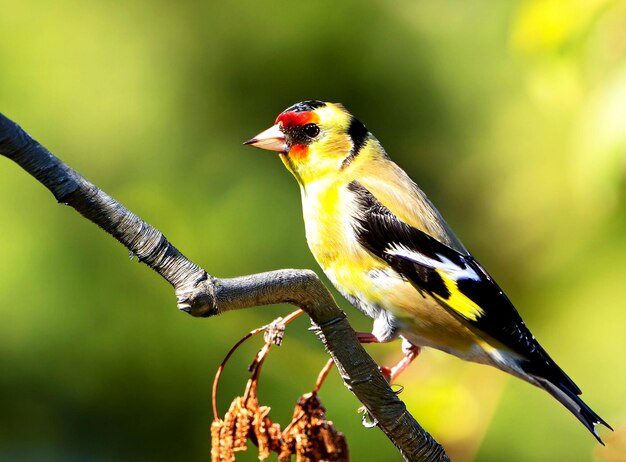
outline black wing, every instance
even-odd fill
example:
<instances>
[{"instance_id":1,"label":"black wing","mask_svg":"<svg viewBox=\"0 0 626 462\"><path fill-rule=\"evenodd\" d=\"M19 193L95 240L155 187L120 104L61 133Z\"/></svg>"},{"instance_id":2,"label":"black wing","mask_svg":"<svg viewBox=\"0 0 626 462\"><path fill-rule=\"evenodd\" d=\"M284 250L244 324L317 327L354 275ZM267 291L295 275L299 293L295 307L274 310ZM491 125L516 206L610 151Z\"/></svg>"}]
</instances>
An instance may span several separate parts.
<instances>
[{"instance_id":1,"label":"black wing","mask_svg":"<svg viewBox=\"0 0 626 462\"><path fill-rule=\"evenodd\" d=\"M355 229L360 244L377 257L385 261L395 270L414 285L419 291L428 293L446 309L518 354L522 359L519 365L526 373L547 379L556 384L561 384L580 395L580 390L574 383L553 361L532 335L508 298L492 278L471 255L457 252L426 233L401 221L356 180L347 187L355 195L358 207Z\"/></svg>"}]
</instances>

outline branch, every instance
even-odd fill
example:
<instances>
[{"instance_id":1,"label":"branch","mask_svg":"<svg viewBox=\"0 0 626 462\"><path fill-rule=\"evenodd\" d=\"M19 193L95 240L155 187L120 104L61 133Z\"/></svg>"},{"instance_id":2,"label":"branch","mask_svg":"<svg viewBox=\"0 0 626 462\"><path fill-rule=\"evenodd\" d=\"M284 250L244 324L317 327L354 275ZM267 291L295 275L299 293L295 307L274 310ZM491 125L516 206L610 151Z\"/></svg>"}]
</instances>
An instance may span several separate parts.
<instances>
[{"instance_id":1,"label":"branch","mask_svg":"<svg viewBox=\"0 0 626 462\"><path fill-rule=\"evenodd\" d=\"M312 270L286 269L228 279L216 278L188 259L169 242L162 233L142 220L52 154L12 121L0 113L0 153L18 164L51 191L58 202L69 205L114 237L142 261L168 281L175 288L178 308L196 317L209 317L228 311L263 305L287 303L300 307L310 316L317 334L333 358L345 384L364 405L383 431L398 448L406 461L449 461L443 449L415 420L408 412L404 404L391 389L375 363L359 343L343 312L339 309L330 293Z\"/></svg>"}]
</instances>

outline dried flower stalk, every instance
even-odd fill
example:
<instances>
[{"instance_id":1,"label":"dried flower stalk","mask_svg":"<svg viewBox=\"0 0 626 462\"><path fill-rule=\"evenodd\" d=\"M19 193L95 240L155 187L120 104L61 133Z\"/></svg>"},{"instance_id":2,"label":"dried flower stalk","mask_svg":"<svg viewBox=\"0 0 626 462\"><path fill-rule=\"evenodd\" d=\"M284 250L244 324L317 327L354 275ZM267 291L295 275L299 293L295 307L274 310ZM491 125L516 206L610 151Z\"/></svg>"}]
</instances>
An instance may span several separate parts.
<instances>
[{"instance_id":1,"label":"dried flower stalk","mask_svg":"<svg viewBox=\"0 0 626 462\"><path fill-rule=\"evenodd\" d=\"M260 461L266 460L272 452L277 453L279 462L288 462L294 454L297 462L311 462L315 461L340 462L348 461L348 449L345 436L334 428L333 423L325 419L325 410L318 396L318 392L332 365L332 359L327 363L318 376L313 392L301 396L294 410L292 421L282 432L279 424L273 423L269 417L270 408L259 404L257 393L260 371L272 345L280 345L286 325L302 313L299 309L283 319L279 318L269 325L252 331L243 338L230 350L218 369L213 386L213 398L214 420L211 427L212 447L212 462L228 462L235 461L235 452L247 450L247 440L252 441L258 448ZM250 374L243 396L236 397L222 420L217 417L216 395L219 379L227 361L236 349L246 340L262 331L265 333L265 343L254 359L249 368Z\"/></svg>"}]
</instances>

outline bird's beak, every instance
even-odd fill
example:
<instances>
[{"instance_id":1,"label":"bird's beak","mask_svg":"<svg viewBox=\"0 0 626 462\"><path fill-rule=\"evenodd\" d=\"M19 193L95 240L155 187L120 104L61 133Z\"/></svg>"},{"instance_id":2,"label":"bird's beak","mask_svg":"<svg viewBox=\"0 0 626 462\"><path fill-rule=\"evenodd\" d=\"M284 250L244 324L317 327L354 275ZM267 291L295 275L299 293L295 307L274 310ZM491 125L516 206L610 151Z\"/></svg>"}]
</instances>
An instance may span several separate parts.
<instances>
[{"instance_id":1,"label":"bird's beak","mask_svg":"<svg viewBox=\"0 0 626 462\"><path fill-rule=\"evenodd\" d=\"M260 133L253 138L245 142L244 145L248 145L268 150L280 152L287 152L288 150L284 133L280 129L279 125L277 124Z\"/></svg>"}]
</instances>

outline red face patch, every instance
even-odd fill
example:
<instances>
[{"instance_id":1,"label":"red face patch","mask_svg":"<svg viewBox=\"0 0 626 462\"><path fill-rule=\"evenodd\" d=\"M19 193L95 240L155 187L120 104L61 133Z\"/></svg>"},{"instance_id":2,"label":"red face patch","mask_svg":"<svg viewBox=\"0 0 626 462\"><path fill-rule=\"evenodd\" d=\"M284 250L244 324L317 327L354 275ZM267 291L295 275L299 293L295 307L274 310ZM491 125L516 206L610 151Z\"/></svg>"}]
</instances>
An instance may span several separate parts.
<instances>
[{"instance_id":1,"label":"red face patch","mask_svg":"<svg viewBox=\"0 0 626 462\"><path fill-rule=\"evenodd\" d=\"M309 123L319 123L319 116L315 112L309 111L304 111L302 112L291 112L281 113L277 118L274 124L282 123L282 127L288 128L302 126Z\"/></svg>"},{"instance_id":2,"label":"red face patch","mask_svg":"<svg viewBox=\"0 0 626 462\"><path fill-rule=\"evenodd\" d=\"M302 160L307 157L309 147L300 144L296 144L291 147L291 148L289 152L289 155L292 159L297 160Z\"/></svg>"}]
</instances>

